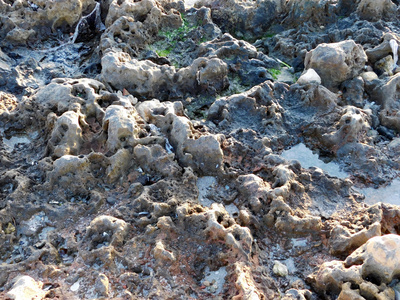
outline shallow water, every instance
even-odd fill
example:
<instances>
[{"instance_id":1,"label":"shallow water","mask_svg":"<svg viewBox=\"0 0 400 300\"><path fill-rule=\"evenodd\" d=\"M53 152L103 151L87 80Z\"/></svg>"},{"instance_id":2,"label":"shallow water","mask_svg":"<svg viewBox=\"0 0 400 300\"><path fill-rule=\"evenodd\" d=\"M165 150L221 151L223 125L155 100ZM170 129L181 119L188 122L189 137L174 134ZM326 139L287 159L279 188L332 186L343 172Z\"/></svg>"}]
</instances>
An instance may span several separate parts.
<instances>
[{"instance_id":1,"label":"shallow water","mask_svg":"<svg viewBox=\"0 0 400 300\"><path fill-rule=\"evenodd\" d=\"M340 178L346 178L350 175L345 172L340 170L339 166L335 163L331 162L330 163L326 163L319 159L317 154L315 154L308 148L302 143L301 143L294 146L290 149L283 151L281 155L284 159L289 160L298 160L301 164L303 168L317 167L321 169L330 175Z\"/></svg>"},{"instance_id":2,"label":"shallow water","mask_svg":"<svg viewBox=\"0 0 400 300\"><path fill-rule=\"evenodd\" d=\"M12 152L17 144L28 144L38 137L38 133L36 132L31 132L33 133L25 134L21 134L21 133L13 135L12 137L8 139L4 136L3 137L2 141L5 146L5 150L8 152Z\"/></svg>"},{"instance_id":3,"label":"shallow water","mask_svg":"<svg viewBox=\"0 0 400 300\"><path fill-rule=\"evenodd\" d=\"M372 205L376 203L381 202L397 205L400 205L400 179L396 178L398 179L393 180L390 185L376 189L372 188L367 188L357 189L357 191L365 195L365 203Z\"/></svg>"},{"instance_id":4,"label":"shallow water","mask_svg":"<svg viewBox=\"0 0 400 300\"><path fill-rule=\"evenodd\" d=\"M349 174L341 170L337 164L332 162L326 163L319 159L317 154L315 154L302 143L299 144L285 151L280 155L287 160L298 160L301 164L303 168L318 167L330 175L335 176L342 179L347 178ZM366 196L364 202L370 205L381 202L397 205L400 205L400 179L395 179L387 186L376 189L374 188L355 188L356 191Z\"/></svg>"}]
</instances>

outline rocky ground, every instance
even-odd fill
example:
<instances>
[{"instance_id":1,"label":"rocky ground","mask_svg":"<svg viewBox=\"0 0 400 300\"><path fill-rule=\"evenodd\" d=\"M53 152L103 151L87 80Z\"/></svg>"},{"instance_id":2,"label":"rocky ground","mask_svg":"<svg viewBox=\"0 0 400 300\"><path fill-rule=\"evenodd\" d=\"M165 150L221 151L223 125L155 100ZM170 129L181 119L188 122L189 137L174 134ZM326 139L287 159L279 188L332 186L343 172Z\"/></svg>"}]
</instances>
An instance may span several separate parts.
<instances>
[{"instance_id":1,"label":"rocky ground","mask_svg":"<svg viewBox=\"0 0 400 300\"><path fill-rule=\"evenodd\" d=\"M398 1L385 0L200 0L194 3L171 0L30 0L0 0L0 299L218 299L400 299L400 207L384 202L399 203L398 194L383 194L375 205L362 190L375 188L379 191L392 182L395 191L400 169L400 69L397 65L400 36ZM319 168L285 157L282 153L298 144L305 145L324 161L339 166L345 175L337 177Z\"/></svg>"}]
</instances>

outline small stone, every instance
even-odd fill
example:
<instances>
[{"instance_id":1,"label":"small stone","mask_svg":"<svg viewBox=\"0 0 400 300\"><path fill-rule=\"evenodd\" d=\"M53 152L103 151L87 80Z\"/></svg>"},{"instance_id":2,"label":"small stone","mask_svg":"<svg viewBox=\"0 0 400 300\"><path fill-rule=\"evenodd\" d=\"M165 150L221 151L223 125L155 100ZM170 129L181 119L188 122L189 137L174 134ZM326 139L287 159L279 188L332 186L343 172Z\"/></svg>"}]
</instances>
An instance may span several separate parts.
<instances>
[{"instance_id":1,"label":"small stone","mask_svg":"<svg viewBox=\"0 0 400 300\"><path fill-rule=\"evenodd\" d=\"M297 82L299 84L303 85L311 83L314 83L321 84L321 78L318 74L314 69L311 68L309 69L301 75Z\"/></svg>"},{"instance_id":2,"label":"small stone","mask_svg":"<svg viewBox=\"0 0 400 300\"><path fill-rule=\"evenodd\" d=\"M275 261L274 264L273 269L273 273L278 276L285 277L288 275L288 271L287 266L282 263L278 261Z\"/></svg>"},{"instance_id":3,"label":"small stone","mask_svg":"<svg viewBox=\"0 0 400 300\"><path fill-rule=\"evenodd\" d=\"M80 286L79 281L76 281L70 288L70 290L74 292L78 291Z\"/></svg>"},{"instance_id":4,"label":"small stone","mask_svg":"<svg viewBox=\"0 0 400 300\"><path fill-rule=\"evenodd\" d=\"M7 234L10 234L14 232L15 232L16 228L15 230L15 226L10 223L8 223L7 228L3 231Z\"/></svg>"},{"instance_id":5,"label":"small stone","mask_svg":"<svg viewBox=\"0 0 400 300\"><path fill-rule=\"evenodd\" d=\"M207 280L206 279L203 283L203 285L207 287L210 286L210 282Z\"/></svg>"},{"instance_id":6,"label":"small stone","mask_svg":"<svg viewBox=\"0 0 400 300\"><path fill-rule=\"evenodd\" d=\"M108 204L113 205L116 203L116 199L113 197L108 197L106 201Z\"/></svg>"},{"instance_id":7,"label":"small stone","mask_svg":"<svg viewBox=\"0 0 400 300\"><path fill-rule=\"evenodd\" d=\"M98 278L96 280L95 285L95 289L99 296L108 297L109 291L109 281L106 275L104 274L99 274Z\"/></svg>"}]
</instances>

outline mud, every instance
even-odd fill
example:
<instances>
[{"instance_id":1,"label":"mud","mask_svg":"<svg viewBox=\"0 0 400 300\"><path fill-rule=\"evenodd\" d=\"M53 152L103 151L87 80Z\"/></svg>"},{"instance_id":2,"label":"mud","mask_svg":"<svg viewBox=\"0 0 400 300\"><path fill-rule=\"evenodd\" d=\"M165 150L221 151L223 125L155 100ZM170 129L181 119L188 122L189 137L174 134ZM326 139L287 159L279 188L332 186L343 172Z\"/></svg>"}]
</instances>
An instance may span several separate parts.
<instances>
[{"instance_id":1,"label":"mud","mask_svg":"<svg viewBox=\"0 0 400 300\"><path fill-rule=\"evenodd\" d=\"M399 171L400 140L398 45L400 41L398 3L394 1L335 1L321 0L277 1L267 0L255 2L208 0L189 1L125 0L24 1L0 0L0 299L397 299L399 294L398 236L400 232Z\"/></svg>"}]
</instances>

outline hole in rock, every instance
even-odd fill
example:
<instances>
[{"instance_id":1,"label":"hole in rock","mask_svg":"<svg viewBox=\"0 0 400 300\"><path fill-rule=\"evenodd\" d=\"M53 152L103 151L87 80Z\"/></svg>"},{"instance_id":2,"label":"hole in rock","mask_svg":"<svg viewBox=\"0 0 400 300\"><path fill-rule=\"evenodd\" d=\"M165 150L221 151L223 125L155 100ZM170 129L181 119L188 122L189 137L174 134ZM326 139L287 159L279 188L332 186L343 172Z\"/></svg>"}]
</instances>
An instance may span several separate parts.
<instances>
[{"instance_id":1,"label":"hole in rock","mask_svg":"<svg viewBox=\"0 0 400 300\"><path fill-rule=\"evenodd\" d=\"M370 273L372 274L369 274L364 278L365 280L370 282L378 286L380 285L382 281L380 277L376 274Z\"/></svg>"}]
</instances>

